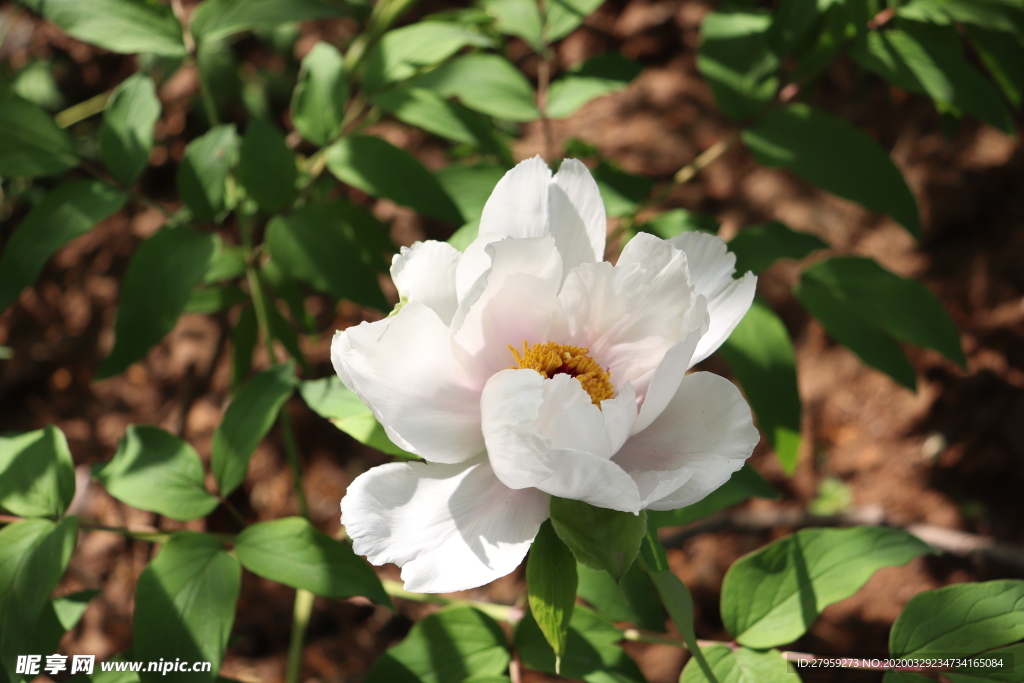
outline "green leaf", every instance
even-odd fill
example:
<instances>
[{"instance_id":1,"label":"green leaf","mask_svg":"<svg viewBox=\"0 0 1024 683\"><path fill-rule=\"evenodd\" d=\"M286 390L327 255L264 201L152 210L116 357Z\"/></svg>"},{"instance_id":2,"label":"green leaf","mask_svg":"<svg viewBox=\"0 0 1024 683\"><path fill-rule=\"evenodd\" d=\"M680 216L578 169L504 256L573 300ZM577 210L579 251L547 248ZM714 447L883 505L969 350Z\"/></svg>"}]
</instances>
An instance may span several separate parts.
<instances>
[{"instance_id":1,"label":"green leaf","mask_svg":"<svg viewBox=\"0 0 1024 683\"><path fill-rule=\"evenodd\" d=\"M429 216L453 225L461 225L463 221L460 212L431 173L413 156L378 137L366 136L355 136L345 138L327 148L326 159L327 168L341 181L374 196L384 197Z\"/></svg>"},{"instance_id":2,"label":"green leaf","mask_svg":"<svg viewBox=\"0 0 1024 683\"><path fill-rule=\"evenodd\" d=\"M219 214L227 208L227 189L226 184L230 171L237 161L239 140L233 124L225 124L214 128L189 143L176 172L176 185L181 198L191 211L196 220L202 223L214 222Z\"/></svg>"},{"instance_id":3,"label":"green leaf","mask_svg":"<svg viewBox=\"0 0 1024 683\"><path fill-rule=\"evenodd\" d=\"M578 501L552 497L550 505L551 520L556 533L570 549L578 561L589 567L606 571L617 581L626 573L639 552L640 542L646 531L646 511L638 515L597 507Z\"/></svg>"},{"instance_id":4,"label":"green leaf","mask_svg":"<svg viewBox=\"0 0 1024 683\"><path fill-rule=\"evenodd\" d=\"M240 589L241 570L238 560L231 556L215 538L201 533L182 531L175 533L139 576L136 589L133 637L135 657L141 660L155 661L159 659L210 662L213 670L205 673L190 673L189 681L214 681L223 659L235 614L235 608ZM164 681L162 674L142 672L141 681Z\"/></svg>"},{"instance_id":5,"label":"green leaf","mask_svg":"<svg viewBox=\"0 0 1024 683\"><path fill-rule=\"evenodd\" d=\"M186 521L205 516L218 506L218 499L206 491L202 464L197 453L188 443L154 426L145 425L137 426L129 426L112 460L94 466L93 474L114 498L140 509L155 512L180 521Z\"/></svg>"},{"instance_id":6,"label":"green leaf","mask_svg":"<svg viewBox=\"0 0 1024 683\"><path fill-rule=\"evenodd\" d=\"M543 29L543 20L537 2L533 0L486 0L480 4L489 14L495 18L495 27L503 34L516 36L522 39L536 52L542 52L544 48Z\"/></svg>"},{"instance_id":7,"label":"green leaf","mask_svg":"<svg viewBox=\"0 0 1024 683\"><path fill-rule=\"evenodd\" d=\"M282 24L330 17L345 16L352 14L345 5L339 2L329 2L317 0L206 0L196 8L190 23L191 31L198 41L212 42L236 33L261 28L274 28Z\"/></svg>"},{"instance_id":8,"label":"green leaf","mask_svg":"<svg viewBox=\"0 0 1024 683\"><path fill-rule=\"evenodd\" d=\"M190 296L192 290L202 279L215 252L215 242L212 234L199 232L187 227L164 227L143 242L132 257L122 282L120 303L115 324L115 341L113 350L103 362L97 374L99 380L119 373L140 359L174 327Z\"/></svg>"},{"instance_id":9,"label":"green leaf","mask_svg":"<svg viewBox=\"0 0 1024 683\"><path fill-rule=\"evenodd\" d=\"M390 648L376 660L367 678L367 683L459 683L479 677L498 676L504 673L510 661L505 635L494 620L474 608L461 606L446 609L417 622L408 635L400 644Z\"/></svg>"},{"instance_id":10,"label":"green leaf","mask_svg":"<svg viewBox=\"0 0 1024 683\"><path fill-rule=\"evenodd\" d=\"M31 651L45 653L56 652L62 637L66 632L74 628L81 618L93 598L100 593L100 589L90 589L81 591L48 601L40 612L31 641L36 647Z\"/></svg>"},{"instance_id":11,"label":"green leaf","mask_svg":"<svg viewBox=\"0 0 1024 683\"><path fill-rule=\"evenodd\" d=\"M652 526L658 528L672 526L684 526L712 515L727 508L745 501L752 497L775 499L779 498L779 494L748 462L743 467L732 475L726 483L697 503L673 511L647 511Z\"/></svg>"},{"instance_id":12,"label":"green leaf","mask_svg":"<svg viewBox=\"0 0 1024 683\"><path fill-rule=\"evenodd\" d=\"M870 210L890 215L915 236L922 234L916 202L902 175L883 149L868 135L839 118L802 104L791 104L770 112L744 131L741 137L760 164L769 167L784 167L805 180L839 196L859 203Z\"/></svg>"},{"instance_id":13,"label":"green leaf","mask_svg":"<svg viewBox=\"0 0 1024 683\"><path fill-rule=\"evenodd\" d=\"M913 0L896 8L896 15L906 19L937 24L949 24L953 22L960 22L986 29L1003 32L1012 33L1024 31L1024 8L1019 3L996 0Z\"/></svg>"},{"instance_id":14,"label":"green leaf","mask_svg":"<svg viewBox=\"0 0 1024 683\"><path fill-rule=\"evenodd\" d=\"M503 166L492 164L483 164L461 165L453 164L436 171L435 176L447 195L453 200L461 214L467 222L479 221L487 200L498 183L508 170Z\"/></svg>"},{"instance_id":15,"label":"green leaf","mask_svg":"<svg viewBox=\"0 0 1024 683\"><path fill-rule=\"evenodd\" d=\"M286 216L275 216L270 222L267 232L267 245L274 260L287 275L307 283L316 290L328 292L336 298L350 300L386 311L389 307L381 291L375 270L365 263L360 254L361 236L349 220L342 203L322 204L310 203Z\"/></svg>"},{"instance_id":16,"label":"green leaf","mask_svg":"<svg viewBox=\"0 0 1024 683\"><path fill-rule=\"evenodd\" d=\"M530 610L545 638L555 652L556 662L556 672L560 670L560 662L565 653L567 633L574 606L578 580L575 561L572 553L560 539L549 522L544 522L531 547L527 564L526 575Z\"/></svg>"},{"instance_id":17,"label":"green leaf","mask_svg":"<svg viewBox=\"0 0 1024 683\"><path fill-rule=\"evenodd\" d=\"M633 215L638 210L638 206L646 200L654 186L654 180L648 177L627 173L602 162L594 171L593 175L605 204L607 216L618 217Z\"/></svg>"},{"instance_id":18,"label":"green leaf","mask_svg":"<svg viewBox=\"0 0 1024 683\"><path fill-rule=\"evenodd\" d=\"M764 12L752 10L727 9L707 14L701 26L701 43L696 66L708 82L715 100L722 112L734 120L742 121L757 115L774 96L780 83L778 77L779 59L770 48L769 39L771 16Z\"/></svg>"},{"instance_id":19,"label":"green leaf","mask_svg":"<svg viewBox=\"0 0 1024 683\"><path fill-rule=\"evenodd\" d=\"M602 5L604 0L541 0L546 20L544 28L545 42L552 42L563 38L582 24L586 17Z\"/></svg>"},{"instance_id":20,"label":"green leaf","mask_svg":"<svg viewBox=\"0 0 1024 683\"><path fill-rule=\"evenodd\" d=\"M312 526L309 521L298 517L289 517L248 526L236 539L234 545L238 559L245 568L262 577L325 597L344 598L360 595L368 597L379 604L391 607L391 602L375 573L363 559L353 553L350 545L336 540Z\"/></svg>"},{"instance_id":21,"label":"green leaf","mask_svg":"<svg viewBox=\"0 0 1024 683\"><path fill-rule=\"evenodd\" d=\"M51 60L35 60L25 65L10 81L10 87L16 95L49 111L56 111L64 107L65 99L54 76L55 66Z\"/></svg>"},{"instance_id":22,"label":"green leaf","mask_svg":"<svg viewBox=\"0 0 1024 683\"><path fill-rule=\"evenodd\" d=\"M853 595L879 568L905 565L915 557L936 552L930 546L904 531L881 527L854 527L842 529L808 529L802 530L743 557L731 566L724 579L721 596L721 613L724 624L737 641L745 646L762 649L792 642L804 634L825 607Z\"/></svg>"},{"instance_id":23,"label":"green leaf","mask_svg":"<svg viewBox=\"0 0 1024 683\"><path fill-rule=\"evenodd\" d=\"M910 388L914 387L915 377L896 341L936 350L954 363L966 367L957 329L937 298L920 282L900 277L884 269L873 260L859 257L837 257L817 263L803 272L795 293L812 314L820 320L831 335L855 352L866 362L880 369Z\"/></svg>"},{"instance_id":24,"label":"green leaf","mask_svg":"<svg viewBox=\"0 0 1024 683\"><path fill-rule=\"evenodd\" d=\"M125 203L127 195L100 181L83 179L65 182L47 194L25 217L8 241L0 261L0 311L6 309L17 297L23 289L34 283L46 262L63 245L86 232L99 222L119 210Z\"/></svg>"},{"instance_id":25,"label":"green leaf","mask_svg":"<svg viewBox=\"0 0 1024 683\"><path fill-rule=\"evenodd\" d=\"M155 0L91 0L84 2L77 0L25 0L24 4L50 21L72 37L115 52L127 54L148 53L170 57L180 57L186 54L181 27L170 6Z\"/></svg>"},{"instance_id":26,"label":"green leaf","mask_svg":"<svg viewBox=\"0 0 1024 683\"><path fill-rule=\"evenodd\" d=\"M50 596L64 572L77 541L78 521L72 515L56 523L40 519L31 519L6 525L0 529L0 676L6 669L7 677L14 682L22 680L21 674L15 674L17 656L34 652L33 634Z\"/></svg>"},{"instance_id":27,"label":"green leaf","mask_svg":"<svg viewBox=\"0 0 1024 683\"><path fill-rule=\"evenodd\" d=\"M791 683L799 678L790 670L790 666L778 650L757 651L742 647L734 650L725 645L715 645L701 649L718 683ZM691 658L684 669L679 683L706 683L710 680L701 669L696 658Z\"/></svg>"},{"instance_id":28,"label":"green leaf","mask_svg":"<svg viewBox=\"0 0 1024 683\"><path fill-rule=\"evenodd\" d=\"M239 153L238 180L255 201L268 212L277 212L286 208L296 196L295 186L298 176L294 154L287 147L284 136L271 124L259 118L253 118L242 140Z\"/></svg>"},{"instance_id":29,"label":"green leaf","mask_svg":"<svg viewBox=\"0 0 1024 683\"><path fill-rule=\"evenodd\" d=\"M934 679L919 674L903 671L888 670L883 676L882 683L934 683Z\"/></svg>"},{"instance_id":30,"label":"green leaf","mask_svg":"<svg viewBox=\"0 0 1024 683\"><path fill-rule=\"evenodd\" d=\"M387 32L367 56L365 68L362 78L362 85L368 90L378 89L384 85L413 77L421 69L439 64L466 46L488 47L492 45L492 39L453 23L430 21L417 23Z\"/></svg>"},{"instance_id":31,"label":"green leaf","mask_svg":"<svg viewBox=\"0 0 1024 683\"><path fill-rule=\"evenodd\" d=\"M222 496L227 497L244 481L252 453L270 430L284 404L291 395L295 385L295 374L290 364L282 364L256 375L238 392L227 409L221 422L214 433L210 465Z\"/></svg>"},{"instance_id":32,"label":"green leaf","mask_svg":"<svg viewBox=\"0 0 1024 683\"><path fill-rule=\"evenodd\" d=\"M540 112L536 105L534 91L526 77L510 62L502 56L494 54L475 53L456 58L414 81L415 87L428 88L445 97L458 97L462 104L474 110L501 120L520 122L528 122L540 118Z\"/></svg>"},{"instance_id":33,"label":"green leaf","mask_svg":"<svg viewBox=\"0 0 1024 683\"><path fill-rule=\"evenodd\" d=\"M815 235L795 231L777 220L766 223L747 227L743 229L729 241L729 250L736 255L736 270L741 273L749 271L759 274L780 259L800 260L817 250L826 249L830 246Z\"/></svg>"},{"instance_id":34,"label":"green leaf","mask_svg":"<svg viewBox=\"0 0 1024 683\"><path fill-rule=\"evenodd\" d=\"M419 457L400 448L392 443L381 426L372 413L354 392L345 387L337 376L330 376L321 379L302 381L299 385L299 392L309 407L320 416L330 420L334 425L361 443L391 455L413 458Z\"/></svg>"},{"instance_id":35,"label":"green leaf","mask_svg":"<svg viewBox=\"0 0 1024 683\"><path fill-rule=\"evenodd\" d=\"M821 13L831 5L831 0L823 2L816 0L781 0L775 7L769 32L768 39L773 51L777 55L784 56L792 50L802 44L815 25Z\"/></svg>"},{"instance_id":36,"label":"green leaf","mask_svg":"<svg viewBox=\"0 0 1024 683\"><path fill-rule=\"evenodd\" d=\"M235 285L225 285L221 286L206 286L193 290L183 312L193 314L210 314L233 307L240 304L250 301L250 295Z\"/></svg>"},{"instance_id":37,"label":"green leaf","mask_svg":"<svg viewBox=\"0 0 1024 683\"><path fill-rule=\"evenodd\" d=\"M666 212L636 228L641 232L646 232L667 239L688 231L701 231L716 234L720 226L717 220L711 216L693 213L685 209L675 209Z\"/></svg>"},{"instance_id":38,"label":"green leaf","mask_svg":"<svg viewBox=\"0 0 1024 683\"><path fill-rule=\"evenodd\" d=\"M106 106L99 140L100 156L113 177L126 186L132 185L147 165L154 142L154 127L160 116L161 106L153 81L145 74L137 73L122 82L113 93Z\"/></svg>"},{"instance_id":39,"label":"green leaf","mask_svg":"<svg viewBox=\"0 0 1024 683\"><path fill-rule=\"evenodd\" d=\"M75 477L73 460L64 435L56 426L49 425L42 429L15 435L0 435L0 507L15 515L30 517L58 517L64 514L75 493Z\"/></svg>"},{"instance_id":40,"label":"green leaf","mask_svg":"<svg viewBox=\"0 0 1024 683\"><path fill-rule=\"evenodd\" d=\"M35 177L61 174L77 166L79 162L71 136L55 124L51 116L37 106L15 95L9 88L0 86L0 177Z\"/></svg>"},{"instance_id":41,"label":"green leaf","mask_svg":"<svg viewBox=\"0 0 1024 683\"><path fill-rule=\"evenodd\" d=\"M218 234L216 241L216 248L215 253L203 278L203 284L210 284L233 280L242 276L245 271L245 252L241 247L225 244Z\"/></svg>"},{"instance_id":42,"label":"green leaf","mask_svg":"<svg viewBox=\"0 0 1024 683\"><path fill-rule=\"evenodd\" d=\"M602 616L611 621L629 621L646 630L664 632L666 615L665 611L650 579L641 567L639 562L635 562L619 582L614 581L607 572L591 569L582 564L577 564L578 584L577 595L587 602Z\"/></svg>"},{"instance_id":43,"label":"green leaf","mask_svg":"<svg viewBox=\"0 0 1024 683\"><path fill-rule=\"evenodd\" d=\"M912 598L906 605L890 631L889 648L893 656L901 657L974 656L1024 639L1024 580L998 580L989 582L959 584L921 593Z\"/></svg>"},{"instance_id":44,"label":"green leaf","mask_svg":"<svg viewBox=\"0 0 1024 683\"><path fill-rule=\"evenodd\" d=\"M786 473L792 475L795 471L800 444L801 416L802 409L798 388L793 345L784 324L764 301L755 298L753 305L721 348L720 353L732 370L757 418L758 427L768 437Z\"/></svg>"},{"instance_id":45,"label":"green leaf","mask_svg":"<svg viewBox=\"0 0 1024 683\"><path fill-rule=\"evenodd\" d=\"M548 94L547 115L556 119L565 118L573 114L590 101L602 96L625 89L642 72L642 65L615 52L608 52L592 58L567 73L552 83Z\"/></svg>"},{"instance_id":46,"label":"green leaf","mask_svg":"<svg viewBox=\"0 0 1024 683\"><path fill-rule=\"evenodd\" d=\"M1024 41L1021 36L969 26L967 32L971 43L986 68L990 73L1005 96L1018 110L1024 102Z\"/></svg>"},{"instance_id":47,"label":"green leaf","mask_svg":"<svg viewBox=\"0 0 1024 683\"><path fill-rule=\"evenodd\" d=\"M573 612L566 644L566 653L561 662L561 675L571 679L582 680L588 683L646 683L645 679L634 661L617 643L622 640L622 632L605 619L585 607L577 605ZM514 637L516 651L524 665L534 670L555 674L555 656L531 613L527 612L525 616L516 626Z\"/></svg>"},{"instance_id":48,"label":"green leaf","mask_svg":"<svg viewBox=\"0 0 1024 683\"><path fill-rule=\"evenodd\" d=\"M293 124L306 140L320 146L325 145L340 132L348 91L344 60L340 52L330 43L318 42L303 60L298 80L291 103L291 113Z\"/></svg>"},{"instance_id":49,"label":"green leaf","mask_svg":"<svg viewBox=\"0 0 1024 683\"><path fill-rule=\"evenodd\" d=\"M670 570L664 569L656 571L650 571L649 575L668 613L700 669L708 681L718 683L698 645L694 629L693 606L692 596L684 583Z\"/></svg>"}]
</instances>

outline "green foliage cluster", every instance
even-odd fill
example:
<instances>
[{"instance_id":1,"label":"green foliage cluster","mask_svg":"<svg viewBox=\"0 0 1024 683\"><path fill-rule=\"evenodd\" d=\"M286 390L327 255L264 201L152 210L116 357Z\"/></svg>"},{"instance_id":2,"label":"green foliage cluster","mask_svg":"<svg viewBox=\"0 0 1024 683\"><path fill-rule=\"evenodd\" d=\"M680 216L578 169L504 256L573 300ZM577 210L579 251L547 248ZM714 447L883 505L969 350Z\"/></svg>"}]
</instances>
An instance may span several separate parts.
<instances>
[{"instance_id":1,"label":"green foliage cluster","mask_svg":"<svg viewBox=\"0 0 1024 683\"><path fill-rule=\"evenodd\" d=\"M300 338L321 332L303 304L306 290L386 311L378 279L394 250L384 224L337 186L393 201L456 231L450 242L463 249L475 236L485 199L513 161L509 146L522 122L569 117L591 100L626 88L643 67L615 52L601 54L535 86L507 56L507 41L518 38L550 69L553 44L580 26L601 0L484 0L395 28L412 0L203 0L184 25L169 5L155 0L21 0L25 7L78 39L117 53L137 54L138 71L106 94L51 116L64 99L45 65L32 64L0 84L0 174L5 204L23 215L0 254L0 311L12 305L61 247L132 202L151 203L141 189L162 108L156 88L180 68L196 68L201 88L191 116L207 129L188 143L173 179L180 207L134 251L122 283L113 349L96 371L99 379L119 374L141 359L172 330L181 314L233 311L233 398L214 436L209 465L218 491L207 491L203 461L189 443L152 425L131 426L111 459L92 468L92 478L125 504L187 522L208 515L243 484L252 452L277 422L299 482L300 465L285 404L297 392L309 407L357 440L397 457L414 457L393 445L368 409L336 379L298 379L309 367ZM900 171L877 141L836 115L797 100L841 54L850 56L868 76L931 99L947 123L968 115L1010 133L1024 98L1024 7L1019 0L731 0L706 16L697 64L722 112L741 127L737 137L761 165L786 169L820 188L889 216L918 238L923 233L916 203ZM737 645L698 646L689 592L669 568L657 529L691 523L751 497L778 495L749 465L708 498L685 509L632 516L557 499L528 559L529 610L516 626L512 645L524 666L594 683L643 681L641 672L619 643L673 622L693 655L681 681L782 681L793 677L776 649L801 637L825 607L855 593L876 570L934 552L910 534L885 528L806 529L740 559L729 571L721 595L721 618ZM161 545L137 583L132 659L188 658L213 662L212 681L228 647L243 570L298 589L291 679L295 679L310 594L336 599L360 595L390 607L389 589L347 543L327 536L302 516L246 525L236 536L193 532L133 534ZM0 568L0 681L17 682L16 655L52 652L97 591L50 598L74 551L78 531L96 528L66 513L76 490L72 457L62 433L53 426L0 437ZM740 270L760 272L781 259L806 260L793 293L837 342L911 390L917 379L901 345L931 348L961 367L966 362L952 321L928 289L865 258L826 254L828 243L775 222L745 228L730 243ZM1024 663L1021 581L943 587L913 598L893 627L889 644L893 656L1014 654ZM421 621L375 664L368 681L508 682L510 643L489 612L456 604ZM793 473L800 444L801 408L792 340L780 317L760 298L721 350L786 471ZM568 151L590 159L610 216L620 219L625 240L642 230L665 237L687 230L717 230L715 219L677 209L640 223L663 194L654 179L625 173L581 141ZM388 117L448 141L451 164L437 171L366 129ZM298 21L348 16L361 30L346 46L318 42L300 62L293 59ZM252 32L275 48L287 64L284 74L241 71L231 44ZM262 340L275 366L253 373L253 353ZM273 111L284 102L292 130L283 129ZM885 681L917 681L919 675L890 672ZM683 170L676 180L686 182L700 166ZM980 680L952 671L950 680Z\"/></svg>"}]
</instances>

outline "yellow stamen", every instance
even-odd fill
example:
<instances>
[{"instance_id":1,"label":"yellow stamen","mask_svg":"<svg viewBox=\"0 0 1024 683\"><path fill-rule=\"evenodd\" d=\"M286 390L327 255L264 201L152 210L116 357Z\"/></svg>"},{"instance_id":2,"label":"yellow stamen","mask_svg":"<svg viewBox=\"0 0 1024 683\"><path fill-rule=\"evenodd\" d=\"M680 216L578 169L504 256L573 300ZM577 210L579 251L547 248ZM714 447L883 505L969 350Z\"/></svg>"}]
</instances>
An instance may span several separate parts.
<instances>
[{"instance_id":1,"label":"yellow stamen","mask_svg":"<svg viewBox=\"0 0 1024 683\"><path fill-rule=\"evenodd\" d=\"M511 366L512 369L533 369L546 378L550 378L557 374L564 373L576 378L591 398L594 404L599 406L601 401L612 398L615 392L611 382L609 371L603 368L587 354L589 349L552 342L536 343L531 348L525 339L522 352L510 345L508 347L514 355L517 365Z\"/></svg>"}]
</instances>

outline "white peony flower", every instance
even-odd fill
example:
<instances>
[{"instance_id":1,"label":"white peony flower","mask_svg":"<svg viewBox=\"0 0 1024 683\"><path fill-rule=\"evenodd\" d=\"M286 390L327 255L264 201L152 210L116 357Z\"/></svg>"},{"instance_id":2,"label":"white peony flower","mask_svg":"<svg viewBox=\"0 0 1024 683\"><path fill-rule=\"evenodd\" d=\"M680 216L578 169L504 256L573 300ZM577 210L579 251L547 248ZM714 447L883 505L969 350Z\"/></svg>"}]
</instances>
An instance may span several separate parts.
<instances>
[{"instance_id":1,"label":"white peony flower","mask_svg":"<svg viewBox=\"0 0 1024 683\"><path fill-rule=\"evenodd\" d=\"M748 405L734 385L717 375L685 372L720 346L750 307L757 279L750 273L734 281L735 258L717 236L689 232L667 240L641 233L626 245L616 265L603 261L607 220L596 183L581 162L566 159L554 176L539 157L520 163L500 181L483 209L479 236L463 254L444 242L426 241L403 249L393 260L391 275L406 304L393 316L336 333L332 347L332 361L341 380L367 404L395 443L428 461L392 463L373 468L355 479L341 503L342 519L356 551L375 564L396 563L410 592L447 592L480 586L515 570L548 515L550 495L621 511L669 510L695 503L726 482L750 455L759 438Z\"/></svg>"}]
</instances>

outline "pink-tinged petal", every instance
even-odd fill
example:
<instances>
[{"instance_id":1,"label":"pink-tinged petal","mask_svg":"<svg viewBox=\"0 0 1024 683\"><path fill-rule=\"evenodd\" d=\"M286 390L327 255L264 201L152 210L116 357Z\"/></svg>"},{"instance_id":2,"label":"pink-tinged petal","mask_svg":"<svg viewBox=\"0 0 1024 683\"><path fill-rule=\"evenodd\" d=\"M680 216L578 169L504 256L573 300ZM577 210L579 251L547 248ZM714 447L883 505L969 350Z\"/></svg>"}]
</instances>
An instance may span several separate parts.
<instances>
[{"instance_id":1,"label":"pink-tinged petal","mask_svg":"<svg viewBox=\"0 0 1024 683\"><path fill-rule=\"evenodd\" d=\"M613 440L618 441L629 426L623 423L626 411L613 403L608 417L595 405L576 379L563 373L546 380L533 370L505 370L494 375L487 383L481 399L482 423L489 460L498 478L512 488L534 487L553 495L581 500L601 507L638 512L640 500L636 487L629 475L610 461ZM625 400L636 404L628 393Z\"/></svg>"},{"instance_id":2,"label":"pink-tinged petal","mask_svg":"<svg viewBox=\"0 0 1024 683\"><path fill-rule=\"evenodd\" d=\"M696 292L707 297L710 320L710 327L698 345L691 363L695 364L711 355L730 335L752 304L757 279L751 271L738 279L734 279L736 257L718 236L698 232L686 232L671 238L669 242L685 252Z\"/></svg>"},{"instance_id":3,"label":"pink-tinged petal","mask_svg":"<svg viewBox=\"0 0 1024 683\"><path fill-rule=\"evenodd\" d=\"M531 344L547 341L550 322L557 304L557 293L561 276L561 259L551 237L528 239L506 239L486 246L493 263L461 302L451 324L453 350L460 362L482 382L495 373L512 365L515 359L508 347L521 348L524 340Z\"/></svg>"},{"instance_id":4,"label":"pink-tinged petal","mask_svg":"<svg viewBox=\"0 0 1024 683\"><path fill-rule=\"evenodd\" d=\"M662 412L678 391L679 385L691 365L691 358L700 338L700 329L692 331L681 341L674 345L665 353L657 367L653 372L637 418L632 425L632 433L637 433L647 428Z\"/></svg>"},{"instance_id":5,"label":"pink-tinged petal","mask_svg":"<svg viewBox=\"0 0 1024 683\"><path fill-rule=\"evenodd\" d=\"M584 223L590 247L584 262L598 262L603 261L607 234L607 221L604 203L597 184L588 169L577 159L564 159L553 180L563 191Z\"/></svg>"},{"instance_id":6,"label":"pink-tinged petal","mask_svg":"<svg viewBox=\"0 0 1024 683\"><path fill-rule=\"evenodd\" d=\"M409 302L396 315L378 322L361 324L336 334L332 346L332 360L341 380L359 396L370 409L395 443L404 449L436 462L454 463L464 461L482 453L484 448L479 405L482 384L475 381L453 356L447 328L432 309L418 302Z\"/></svg>"},{"instance_id":7,"label":"pink-tinged petal","mask_svg":"<svg viewBox=\"0 0 1024 683\"><path fill-rule=\"evenodd\" d=\"M735 386L721 377L708 373L694 373L684 377L671 401L649 427L631 437L612 459L638 480L638 485L649 490L647 507L656 510L676 509L697 502L726 482L734 472L740 469L759 441L759 434L753 423L749 407ZM684 479L683 483L666 493L657 501L652 494L658 480L671 481L675 476Z\"/></svg>"},{"instance_id":8,"label":"pink-tinged petal","mask_svg":"<svg viewBox=\"0 0 1024 683\"><path fill-rule=\"evenodd\" d=\"M402 247L401 251L392 260L391 275L400 295L405 299L422 303L434 310L443 323L450 324L458 305L455 283L455 273L462 254L448 243L430 240L416 243L411 247Z\"/></svg>"},{"instance_id":9,"label":"pink-tinged petal","mask_svg":"<svg viewBox=\"0 0 1024 683\"><path fill-rule=\"evenodd\" d=\"M434 593L458 591L484 585L515 570L525 556L542 523L548 516L548 495L533 489L511 490L496 478L483 458L455 465L415 463L394 463L372 468L353 481L341 503L342 522L353 541L353 550L377 565L392 562L402 567L402 578L408 591Z\"/></svg>"}]
</instances>

